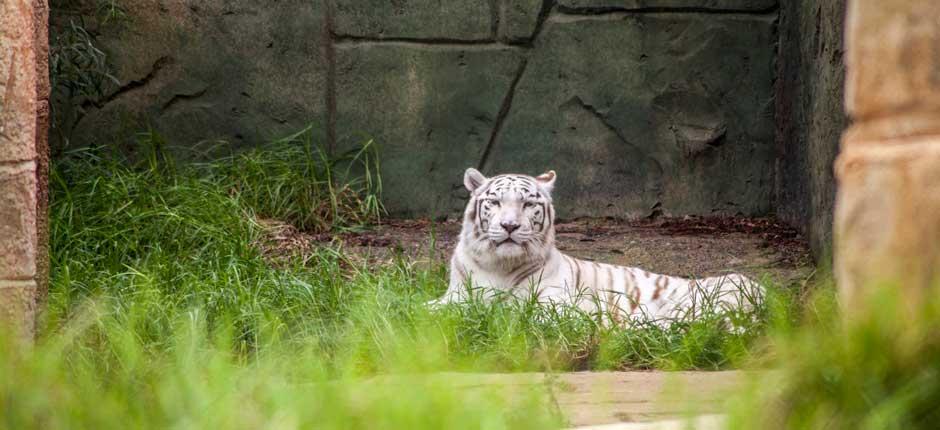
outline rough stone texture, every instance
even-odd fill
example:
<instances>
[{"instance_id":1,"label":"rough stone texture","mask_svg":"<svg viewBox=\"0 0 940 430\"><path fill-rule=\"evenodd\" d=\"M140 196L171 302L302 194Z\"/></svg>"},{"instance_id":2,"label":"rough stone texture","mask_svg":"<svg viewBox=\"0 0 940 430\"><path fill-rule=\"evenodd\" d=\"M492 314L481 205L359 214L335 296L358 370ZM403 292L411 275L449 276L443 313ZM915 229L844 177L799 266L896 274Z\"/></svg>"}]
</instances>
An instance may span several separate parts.
<instances>
[{"instance_id":1,"label":"rough stone texture","mask_svg":"<svg viewBox=\"0 0 940 430\"><path fill-rule=\"evenodd\" d=\"M30 161L16 164L0 164L0 279L31 279L35 276L36 260L36 211L37 207L36 196L36 181L35 162Z\"/></svg>"},{"instance_id":2,"label":"rough stone texture","mask_svg":"<svg viewBox=\"0 0 940 430\"><path fill-rule=\"evenodd\" d=\"M328 69L324 7L318 1L288 0L271 3L248 0L227 0L191 1L127 0L121 4L129 14L127 21L101 26L99 39L109 56L121 85L111 90L104 100L85 105L89 112L75 126L73 139L76 143L110 144L110 138L132 146L134 134L151 127L171 144L180 146L179 155L192 156L218 146L220 139L234 146L256 145L298 130L312 122L324 137Z\"/></svg>"},{"instance_id":3,"label":"rough stone texture","mask_svg":"<svg viewBox=\"0 0 940 430\"><path fill-rule=\"evenodd\" d=\"M46 179L36 174L37 147L44 148L44 127L48 112L48 83L45 59L47 48L45 33L45 15L47 8L45 1L13 0L0 3L0 323L10 323L28 337L33 333L35 306L35 282L37 259L37 210L43 207L37 202L37 183Z\"/></svg>"},{"instance_id":4,"label":"rough stone texture","mask_svg":"<svg viewBox=\"0 0 940 430\"><path fill-rule=\"evenodd\" d=\"M544 7L549 0L503 0L501 4L500 15L500 23L499 27L500 39L510 43L517 42L529 42L534 36Z\"/></svg>"},{"instance_id":5,"label":"rough stone texture","mask_svg":"<svg viewBox=\"0 0 940 430\"><path fill-rule=\"evenodd\" d=\"M898 141L887 140L877 144L868 144L847 140L837 166L840 188L836 209L836 273L841 293L849 305L864 296L863 288L879 282L890 282L904 289L912 303L920 303L928 286L940 280L940 176L940 135Z\"/></svg>"},{"instance_id":6,"label":"rough stone texture","mask_svg":"<svg viewBox=\"0 0 940 430\"><path fill-rule=\"evenodd\" d=\"M493 40L494 1L440 0L371 0L334 0L335 16L335 34L342 36L373 38L468 40Z\"/></svg>"},{"instance_id":7,"label":"rough stone texture","mask_svg":"<svg viewBox=\"0 0 940 430\"><path fill-rule=\"evenodd\" d=\"M854 1L847 36L849 41L847 62L849 66L846 82L846 103L848 111L856 121L866 121L878 116L896 115L903 112L940 112L940 32L937 24L940 14L935 1L927 0L904 0L888 2ZM938 128L930 131L936 133Z\"/></svg>"},{"instance_id":8,"label":"rough stone texture","mask_svg":"<svg viewBox=\"0 0 940 430\"><path fill-rule=\"evenodd\" d=\"M772 9L777 6L778 0L557 0L559 5L566 8L588 10L627 10L650 9L681 9L704 10L749 11L764 11Z\"/></svg>"},{"instance_id":9,"label":"rough stone texture","mask_svg":"<svg viewBox=\"0 0 940 430\"><path fill-rule=\"evenodd\" d=\"M6 162L34 160L35 156L37 99L37 87L42 82L37 82L36 71L36 53L34 49L33 2L26 0L13 0L0 3L0 67L0 163Z\"/></svg>"},{"instance_id":10,"label":"rough stone texture","mask_svg":"<svg viewBox=\"0 0 940 430\"><path fill-rule=\"evenodd\" d=\"M856 124L845 134L836 170L840 186L835 213L835 268L841 294L848 308L865 301L867 287L890 281L905 291L904 297L913 305L922 303L925 294L935 294L940 277L940 130L940 46L940 11L933 0L906 0L894 2L852 2L849 10L847 40L847 108Z\"/></svg>"},{"instance_id":11,"label":"rough stone texture","mask_svg":"<svg viewBox=\"0 0 940 430\"><path fill-rule=\"evenodd\" d=\"M35 321L36 311L36 288L34 282L30 281L8 281L0 280L0 324L10 324L17 330L23 332L26 337L29 337L33 331L33 321Z\"/></svg>"},{"instance_id":12,"label":"rough stone texture","mask_svg":"<svg viewBox=\"0 0 940 430\"><path fill-rule=\"evenodd\" d=\"M46 297L48 290L50 270L48 205L49 201L48 182L50 164L49 135L51 117L50 104L51 92L49 70L49 7L48 0L33 1L34 42L33 46L36 57L37 96L36 135L35 149L36 153L36 182L37 186L36 203L37 248L36 266L37 302L41 303Z\"/></svg>"},{"instance_id":13,"label":"rough stone texture","mask_svg":"<svg viewBox=\"0 0 940 430\"><path fill-rule=\"evenodd\" d=\"M400 215L421 215L446 213L460 209L465 192L462 185L462 172L468 167L477 165L489 141L502 104L522 61L518 50L502 48L441 49L411 45L380 45L364 43L341 46L337 51L337 129L364 132L374 137L380 148L385 202L389 212ZM340 149L359 142L349 138Z\"/></svg>"},{"instance_id":14,"label":"rough stone texture","mask_svg":"<svg viewBox=\"0 0 940 430\"><path fill-rule=\"evenodd\" d=\"M559 171L560 216L612 216L632 218L660 214L766 214L772 211L773 171L773 113L774 2L753 2L747 7L729 1L659 2L642 11L624 12L621 7L541 0L443 1L281 1L268 5L254 2L127 0L128 22L95 29L122 83L101 101L86 103L87 114L74 126L73 141L76 145L121 142L126 153L136 149L133 134L152 126L183 157L214 146L220 138L237 147L260 144L313 122L324 125L322 136L332 150L350 148L349 137L374 136L381 149L384 200L393 216L450 216L462 210L461 172L469 166L536 173L551 167Z\"/></svg>"},{"instance_id":15,"label":"rough stone texture","mask_svg":"<svg viewBox=\"0 0 940 430\"><path fill-rule=\"evenodd\" d=\"M564 218L580 216L608 216L635 218L660 213L669 215L723 213L761 214L770 211L771 203L774 123L772 101L774 17L679 14L615 14L596 19L564 16L550 17L534 45L527 68L517 87L505 124L484 167L487 173L514 171L536 173L555 168L559 176L556 186L557 214Z\"/></svg>"},{"instance_id":16,"label":"rough stone texture","mask_svg":"<svg viewBox=\"0 0 940 430\"><path fill-rule=\"evenodd\" d=\"M832 166L838 152L840 136L848 123L843 107L843 87L845 72L843 57L843 34L846 0L829 0L821 2L810 0L783 2L780 14L780 43L775 94L776 108L778 158L776 180L776 211L779 217L800 228L809 240L816 256L824 258L831 252L833 211L836 189Z\"/></svg>"}]
</instances>

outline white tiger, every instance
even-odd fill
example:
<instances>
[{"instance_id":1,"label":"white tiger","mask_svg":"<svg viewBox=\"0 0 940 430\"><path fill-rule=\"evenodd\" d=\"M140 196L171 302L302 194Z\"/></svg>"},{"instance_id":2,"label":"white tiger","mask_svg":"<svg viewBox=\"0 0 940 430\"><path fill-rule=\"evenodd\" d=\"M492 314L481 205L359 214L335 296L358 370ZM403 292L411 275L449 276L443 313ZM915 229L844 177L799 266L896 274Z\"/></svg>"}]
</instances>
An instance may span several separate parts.
<instances>
[{"instance_id":1,"label":"white tiger","mask_svg":"<svg viewBox=\"0 0 940 430\"><path fill-rule=\"evenodd\" d=\"M501 292L517 297L535 294L540 301L572 304L588 312L600 312L617 322L644 319L662 322L695 316L706 302L720 310L750 309L762 299L763 293L759 285L745 276L738 274L694 280L649 273L645 270L580 260L561 253L555 246L554 211L551 194L556 178L555 171L550 171L537 177L515 174L505 174L487 178L476 169L468 168L464 176L464 184L471 193L464 215L459 241L450 263L449 288L441 298L430 303L436 305L466 300L470 292L476 290L489 297Z\"/></svg>"}]
</instances>

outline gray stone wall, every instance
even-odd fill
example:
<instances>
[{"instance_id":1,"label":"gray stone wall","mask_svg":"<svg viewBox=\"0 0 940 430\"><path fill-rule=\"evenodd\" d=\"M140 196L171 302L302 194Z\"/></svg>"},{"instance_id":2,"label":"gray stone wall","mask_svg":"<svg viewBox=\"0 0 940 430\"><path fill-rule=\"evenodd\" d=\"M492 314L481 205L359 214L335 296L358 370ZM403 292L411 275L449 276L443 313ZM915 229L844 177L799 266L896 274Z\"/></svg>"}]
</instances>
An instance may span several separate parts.
<instances>
[{"instance_id":1,"label":"gray stone wall","mask_svg":"<svg viewBox=\"0 0 940 430\"><path fill-rule=\"evenodd\" d=\"M766 214L772 212L775 185L774 88L778 8L776 0L302 0L123 0L126 21L94 28L120 82L99 99L84 102L84 113L65 126L73 144L120 142L133 152L132 133L148 126L158 131L184 156L212 148L253 146L313 122L322 140L337 152L370 135L381 148L386 204L393 216L455 215L463 205L462 171L472 165L490 174L508 171L539 173L552 168L559 173L556 198L560 217L603 216L633 218L659 214Z\"/></svg>"},{"instance_id":2,"label":"gray stone wall","mask_svg":"<svg viewBox=\"0 0 940 430\"><path fill-rule=\"evenodd\" d=\"M777 170L777 213L783 219L794 225L799 226L809 239L816 255L824 256L829 253L832 240L833 208L836 190L833 167L842 133L848 124L843 105L845 67L843 57L843 44L846 0L813 1L809 0L782 1L780 29L780 49L776 92L777 110L777 140L779 152Z\"/></svg>"}]
</instances>

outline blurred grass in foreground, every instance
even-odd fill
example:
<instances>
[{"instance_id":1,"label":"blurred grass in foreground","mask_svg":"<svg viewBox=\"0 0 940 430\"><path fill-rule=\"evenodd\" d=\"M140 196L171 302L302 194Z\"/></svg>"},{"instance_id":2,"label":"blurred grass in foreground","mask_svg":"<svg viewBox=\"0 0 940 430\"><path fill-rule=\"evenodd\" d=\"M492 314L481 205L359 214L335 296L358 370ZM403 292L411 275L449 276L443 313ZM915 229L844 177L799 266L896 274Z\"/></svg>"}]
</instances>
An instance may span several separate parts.
<instances>
[{"instance_id":1,"label":"blurred grass in foreground","mask_svg":"<svg viewBox=\"0 0 940 430\"><path fill-rule=\"evenodd\" d=\"M925 302L912 305L903 296L903 289L890 284L872 286L868 304L861 308L846 310L850 317L842 319L832 285L821 289L804 308L800 325L778 324L771 332L767 343L773 347L767 362L774 370L755 380L732 403L730 429L935 429L940 423L940 297L934 296Z\"/></svg>"},{"instance_id":2,"label":"blurred grass in foreground","mask_svg":"<svg viewBox=\"0 0 940 430\"><path fill-rule=\"evenodd\" d=\"M309 348L269 345L251 359L232 353L233 336L220 333L209 339L198 310L181 316L172 335L159 348L144 341L122 321L92 306L80 312L68 326L31 348L7 338L0 340L0 429L111 428L159 429L168 428L195 429L215 428L240 429L274 428L361 429L543 429L558 428L561 423L542 392L523 392L510 397L497 390L478 389L471 391L451 386L445 381L414 373L402 378L397 384L379 383L362 377L351 362L326 362L312 344Z\"/></svg>"}]
</instances>

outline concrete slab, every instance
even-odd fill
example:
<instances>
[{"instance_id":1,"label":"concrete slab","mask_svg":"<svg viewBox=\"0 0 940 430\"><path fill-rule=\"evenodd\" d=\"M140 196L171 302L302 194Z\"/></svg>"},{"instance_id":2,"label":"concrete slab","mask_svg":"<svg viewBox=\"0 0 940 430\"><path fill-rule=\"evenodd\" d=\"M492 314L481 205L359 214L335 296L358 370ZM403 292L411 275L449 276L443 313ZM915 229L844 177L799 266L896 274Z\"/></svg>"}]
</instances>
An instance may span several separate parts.
<instances>
[{"instance_id":1,"label":"concrete slab","mask_svg":"<svg viewBox=\"0 0 940 430\"><path fill-rule=\"evenodd\" d=\"M501 374L462 373L452 372L430 375L431 383L449 385L462 390L494 390L505 393L510 397L544 390L551 402L565 420L567 426L574 428L603 429L663 429L684 428L691 421L695 428L718 428L722 418L715 414L724 411L724 400L747 375L743 371L692 372L632 371L628 372L579 372L559 374L531 373ZM404 375L376 377L377 383L413 383L413 379Z\"/></svg>"}]
</instances>

